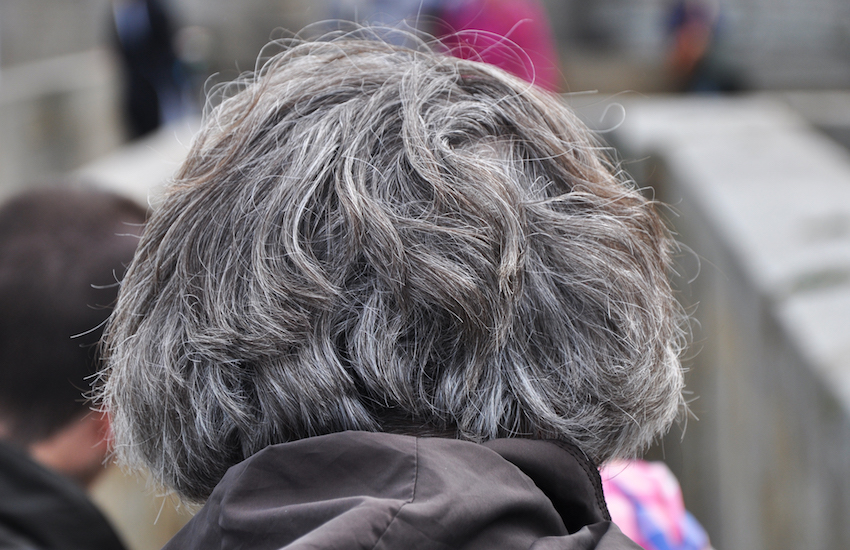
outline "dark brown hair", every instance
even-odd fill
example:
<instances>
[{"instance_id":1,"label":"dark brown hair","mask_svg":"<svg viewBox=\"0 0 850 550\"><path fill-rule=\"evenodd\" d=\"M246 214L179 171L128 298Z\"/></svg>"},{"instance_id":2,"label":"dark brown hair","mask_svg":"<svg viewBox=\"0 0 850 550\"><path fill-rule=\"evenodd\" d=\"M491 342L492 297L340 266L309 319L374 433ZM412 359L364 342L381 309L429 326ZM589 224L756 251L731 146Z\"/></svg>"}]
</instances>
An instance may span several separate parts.
<instances>
[{"instance_id":1,"label":"dark brown hair","mask_svg":"<svg viewBox=\"0 0 850 550\"><path fill-rule=\"evenodd\" d=\"M23 193L0 206L0 418L10 431L9 438L22 446L51 435L87 408L83 395L89 387L88 377L96 371L96 350L103 326L117 295L119 280L132 257L139 238L125 234L140 232L145 218L145 210L129 200L107 192L89 189L65 189L51 188Z\"/></svg>"}]
</instances>

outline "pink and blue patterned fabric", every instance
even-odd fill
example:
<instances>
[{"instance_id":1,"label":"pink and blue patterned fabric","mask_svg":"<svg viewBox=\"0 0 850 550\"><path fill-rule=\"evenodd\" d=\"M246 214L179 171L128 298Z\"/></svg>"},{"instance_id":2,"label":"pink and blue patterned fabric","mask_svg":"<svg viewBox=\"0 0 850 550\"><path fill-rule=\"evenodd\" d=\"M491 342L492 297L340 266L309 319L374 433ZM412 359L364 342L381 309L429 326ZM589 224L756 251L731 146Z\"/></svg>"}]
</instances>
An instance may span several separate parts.
<instances>
[{"instance_id":1,"label":"pink and blue patterned fabric","mask_svg":"<svg viewBox=\"0 0 850 550\"><path fill-rule=\"evenodd\" d=\"M705 550L711 548L707 534L700 524L685 508L680 487L675 477L663 462L627 461L615 461L605 466L601 471L604 494L613 520L624 533L646 550Z\"/></svg>"}]
</instances>

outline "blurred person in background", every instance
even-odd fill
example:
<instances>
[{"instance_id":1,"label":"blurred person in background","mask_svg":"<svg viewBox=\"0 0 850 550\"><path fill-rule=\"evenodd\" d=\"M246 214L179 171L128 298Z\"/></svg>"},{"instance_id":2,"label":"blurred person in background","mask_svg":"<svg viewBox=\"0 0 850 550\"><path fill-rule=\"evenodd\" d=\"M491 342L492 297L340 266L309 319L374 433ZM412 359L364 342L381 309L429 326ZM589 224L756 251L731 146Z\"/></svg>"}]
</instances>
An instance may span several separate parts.
<instances>
[{"instance_id":1,"label":"blurred person in background","mask_svg":"<svg viewBox=\"0 0 850 550\"><path fill-rule=\"evenodd\" d=\"M667 61L675 89L684 92L717 93L737 92L744 89L743 80L724 53L722 29L723 17L720 0L675 0L669 7L667 26L670 46Z\"/></svg>"},{"instance_id":2,"label":"blurred person in background","mask_svg":"<svg viewBox=\"0 0 850 550\"><path fill-rule=\"evenodd\" d=\"M561 74L555 42L544 6L537 0L463 0L457 2L443 1L436 22L436 35L459 57L492 64L549 91L559 91L561 83Z\"/></svg>"},{"instance_id":3,"label":"blurred person in background","mask_svg":"<svg viewBox=\"0 0 850 550\"><path fill-rule=\"evenodd\" d=\"M674 243L652 203L605 161L598 145L560 98L491 65L431 52L426 44L405 48L374 39L379 30L351 28L310 41L288 40L257 74L222 88L223 100L212 110L164 198L148 222L108 326L98 395L111 419L120 463L149 469L160 482L203 508L165 548L305 548L556 548L613 550L636 547L610 520L597 467L616 456L634 456L665 430L684 408L680 357L687 322L666 278Z\"/></svg>"},{"instance_id":4,"label":"blurred person in background","mask_svg":"<svg viewBox=\"0 0 850 550\"><path fill-rule=\"evenodd\" d=\"M188 78L176 53L174 42L175 30L168 12L159 0L112 0L113 41L122 61L124 76L124 111L130 137L134 139L156 130L159 126L179 119L187 114L187 96L189 85Z\"/></svg>"},{"instance_id":5,"label":"blurred person in background","mask_svg":"<svg viewBox=\"0 0 850 550\"><path fill-rule=\"evenodd\" d=\"M123 545L107 521L88 499L84 491L104 469L103 464L108 452L109 421L105 414L91 411L83 396L97 367L97 345L105 321L117 295L117 282L132 258L138 240L136 235L145 219L145 210L127 199L99 190L53 188L28 192L11 199L0 208L0 406L0 548L29 548L121 550Z\"/></svg>"},{"instance_id":6,"label":"blurred person in background","mask_svg":"<svg viewBox=\"0 0 850 550\"><path fill-rule=\"evenodd\" d=\"M544 5L538 0L362 0L333 0L331 14L335 17L388 25L402 24L438 38L458 57L492 64L550 91L559 91L562 79L557 51L550 23Z\"/></svg>"}]
</instances>

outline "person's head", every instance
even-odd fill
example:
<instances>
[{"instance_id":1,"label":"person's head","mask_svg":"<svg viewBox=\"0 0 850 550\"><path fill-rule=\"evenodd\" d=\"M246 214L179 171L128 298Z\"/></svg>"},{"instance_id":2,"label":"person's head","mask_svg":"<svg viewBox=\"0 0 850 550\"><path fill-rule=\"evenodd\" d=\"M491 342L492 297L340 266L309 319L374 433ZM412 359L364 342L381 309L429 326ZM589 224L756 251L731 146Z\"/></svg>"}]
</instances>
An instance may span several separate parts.
<instances>
[{"instance_id":1,"label":"person's head","mask_svg":"<svg viewBox=\"0 0 850 550\"><path fill-rule=\"evenodd\" d=\"M90 383L87 379L97 370L96 349L103 325L117 296L117 281L132 258L138 238L127 234L140 232L140 225L145 219L145 210L129 200L99 190L49 188L22 193L0 206L0 380L0 423L3 438L22 448L30 450L67 429L79 433L78 421L90 410L83 396Z\"/></svg>"},{"instance_id":2,"label":"person's head","mask_svg":"<svg viewBox=\"0 0 850 550\"><path fill-rule=\"evenodd\" d=\"M556 438L576 443L595 463L640 450L671 423L681 405L682 376L679 361L683 319L666 278L672 240L650 202L606 165L601 149L560 99L489 65L384 43L341 37L331 41L293 42L211 112L162 204L149 221L107 330L101 400L111 415L120 460L148 466L159 479L190 500L204 500L228 467L271 444L346 430L377 430L482 441L501 437Z\"/></svg>"}]
</instances>

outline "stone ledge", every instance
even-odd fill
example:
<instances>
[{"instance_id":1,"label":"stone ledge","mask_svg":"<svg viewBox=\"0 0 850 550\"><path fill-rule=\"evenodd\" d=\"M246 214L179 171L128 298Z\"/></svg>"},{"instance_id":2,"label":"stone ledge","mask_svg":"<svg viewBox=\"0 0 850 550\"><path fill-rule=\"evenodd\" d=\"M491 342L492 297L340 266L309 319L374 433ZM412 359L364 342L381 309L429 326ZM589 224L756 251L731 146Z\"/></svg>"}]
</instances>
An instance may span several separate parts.
<instances>
[{"instance_id":1,"label":"stone ledge","mask_svg":"<svg viewBox=\"0 0 850 550\"><path fill-rule=\"evenodd\" d=\"M716 548L850 548L850 527L840 519L850 504L850 454L850 216L850 153L814 128L803 112L794 111L778 94L727 98L683 97L619 98L626 116L607 134L640 185L653 184L660 199L682 214L674 221L686 246L693 250L701 263L700 274L685 291L697 306L696 353L687 383L701 399L694 404L702 420L689 424L685 440L666 439L666 449L680 448L681 462L674 470L680 476L688 505L707 526ZM594 121L606 102L598 99L589 109Z\"/></svg>"},{"instance_id":2,"label":"stone ledge","mask_svg":"<svg viewBox=\"0 0 850 550\"><path fill-rule=\"evenodd\" d=\"M200 120L194 117L190 117L159 129L154 133L87 164L74 172L73 177L80 182L94 184L127 195L143 205L155 204L163 189L164 184L170 179L186 157L193 138L200 126Z\"/></svg>"},{"instance_id":3,"label":"stone ledge","mask_svg":"<svg viewBox=\"0 0 850 550\"><path fill-rule=\"evenodd\" d=\"M754 96L737 99L705 98L654 98L626 104L626 119L616 133L617 142L636 156L657 155L665 161L670 180L687 189L698 207L711 222L715 235L736 257L760 294L777 306L791 300L794 311L809 311L817 301L815 290L850 299L850 152L823 135L812 130L806 119L772 96ZM824 315L841 330L828 331L841 345L850 333L850 308ZM823 343L807 343L814 333L792 317L786 323L804 352L810 345L819 350ZM850 385L850 353L846 356L843 370ZM807 322L814 322L819 316L806 315ZM850 415L850 395L844 402Z\"/></svg>"}]
</instances>

